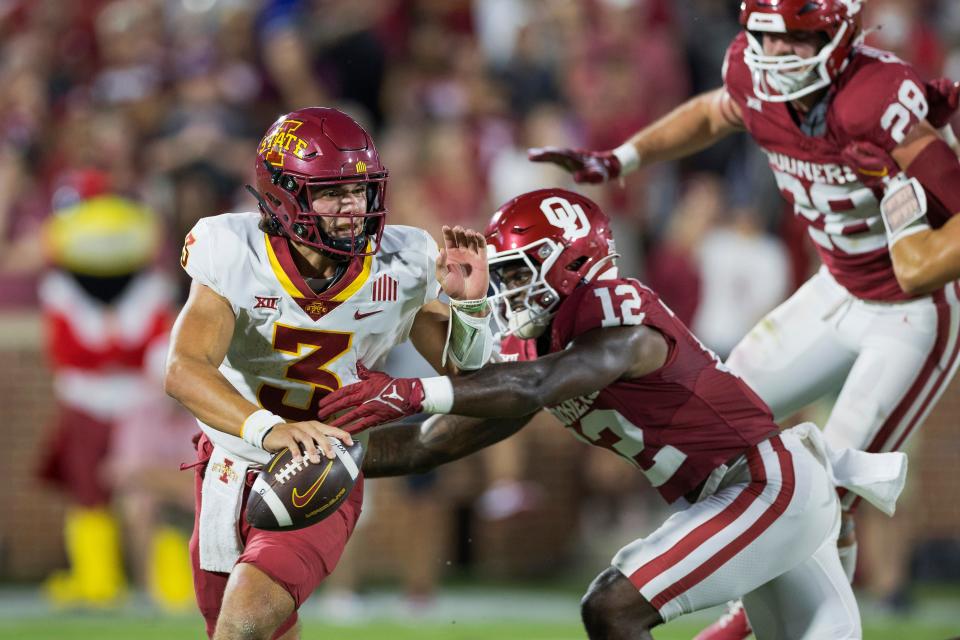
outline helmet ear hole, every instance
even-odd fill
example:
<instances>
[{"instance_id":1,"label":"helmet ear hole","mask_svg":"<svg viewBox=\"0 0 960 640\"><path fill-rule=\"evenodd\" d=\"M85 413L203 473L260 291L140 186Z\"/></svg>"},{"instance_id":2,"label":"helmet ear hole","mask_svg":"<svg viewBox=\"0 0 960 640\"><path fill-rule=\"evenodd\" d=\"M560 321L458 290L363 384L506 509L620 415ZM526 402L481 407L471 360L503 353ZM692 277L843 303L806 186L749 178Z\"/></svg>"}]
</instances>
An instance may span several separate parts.
<instances>
[{"instance_id":1,"label":"helmet ear hole","mask_svg":"<svg viewBox=\"0 0 960 640\"><path fill-rule=\"evenodd\" d=\"M587 261L588 257L586 256L580 256L566 265L565 269L569 271L574 272L578 271L583 265Z\"/></svg>"}]
</instances>

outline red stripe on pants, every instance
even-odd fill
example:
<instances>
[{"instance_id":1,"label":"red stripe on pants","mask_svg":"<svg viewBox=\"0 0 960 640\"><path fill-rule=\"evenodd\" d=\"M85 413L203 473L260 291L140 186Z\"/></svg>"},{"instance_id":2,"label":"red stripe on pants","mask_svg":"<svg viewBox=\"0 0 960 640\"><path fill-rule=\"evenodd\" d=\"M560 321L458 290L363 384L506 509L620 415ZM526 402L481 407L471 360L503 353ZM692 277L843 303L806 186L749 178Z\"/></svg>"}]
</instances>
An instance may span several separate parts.
<instances>
[{"instance_id":1,"label":"red stripe on pants","mask_svg":"<svg viewBox=\"0 0 960 640\"><path fill-rule=\"evenodd\" d=\"M671 600L698 584L718 569L760 536L779 517L784 513L794 494L795 488L795 477L792 456L784 447L778 435L769 440L775 452L781 471L781 487L774 501L750 527L708 560L686 576L654 597L651 603L655 608L659 609Z\"/></svg>"},{"instance_id":2,"label":"red stripe on pants","mask_svg":"<svg viewBox=\"0 0 960 640\"><path fill-rule=\"evenodd\" d=\"M705 542L740 517L747 509L762 493L766 485L767 479L761 456L754 446L746 452L749 469L752 480L730 504L717 514L691 531L665 553L651 560L631 574L629 578L638 589L677 564Z\"/></svg>"}]
</instances>

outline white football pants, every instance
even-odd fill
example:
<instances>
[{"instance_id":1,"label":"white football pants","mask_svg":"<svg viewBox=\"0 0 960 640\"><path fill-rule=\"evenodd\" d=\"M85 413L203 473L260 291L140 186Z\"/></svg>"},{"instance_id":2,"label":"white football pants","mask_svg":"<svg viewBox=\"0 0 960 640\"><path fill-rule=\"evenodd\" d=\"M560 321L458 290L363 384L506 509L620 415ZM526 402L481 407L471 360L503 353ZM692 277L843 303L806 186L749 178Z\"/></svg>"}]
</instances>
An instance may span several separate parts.
<instances>
[{"instance_id":1,"label":"white football pants","mask_svg":"<svg viewBox=\"0 0 960 640\"><path fill-rule=\"evenodd\" d=\"M960 357L958 283L953 283L934 294L903 303L878 303L859 300L838 284L824 268L751 330L732 351L726 364L759 394L779 421L826 394L840 388L839 396L823 431L829 444L836 448L848 447L871 452L900 451L908 437L925 419L955 374ZM855 502L853 494L845 493L842 504L848 509Z\"/></svg>"},{"instance_id":2,"label":"white football pants","mask_svg":"<svg viewBox=\"0 0 960 640\"><path fill-rule=\"evenodd\" d=\"M795 434L788 430L750 449L741 462L732 466L715 493L672 515L651 535L631 542L617 553L612 562L659 612L664 621L742 597L757 640L855 640L862 636L858 606L838 558L836 544L840 519L839 501L826 470Z\"/></svg>"}]
</instances>

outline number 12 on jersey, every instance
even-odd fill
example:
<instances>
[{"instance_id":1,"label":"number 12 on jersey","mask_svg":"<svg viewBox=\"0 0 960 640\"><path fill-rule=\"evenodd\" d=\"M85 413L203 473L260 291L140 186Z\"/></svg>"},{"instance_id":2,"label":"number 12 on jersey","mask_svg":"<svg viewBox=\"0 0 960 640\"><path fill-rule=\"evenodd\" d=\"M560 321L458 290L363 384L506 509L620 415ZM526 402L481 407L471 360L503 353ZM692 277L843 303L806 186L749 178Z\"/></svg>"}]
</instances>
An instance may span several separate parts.
<instances>
[{"instance_id":1,"label":"number 12 on jersey","mask_svg":"<svg viewBox=\"0 0 960 640\"><path fill-rule=\"evenodd\" d=\"M602 327L621 326L626 325L630 326L642 324L644 313L640 312L641 302L639 294L634 286L627 284L621 284L613 288L613 295L611 295L611 289L607 287L594 289L594 293L600 301L603 315L602 322ZM615 308L613 296L616 295L619 301L619 309Z\"/></svg>"}]
</instances>

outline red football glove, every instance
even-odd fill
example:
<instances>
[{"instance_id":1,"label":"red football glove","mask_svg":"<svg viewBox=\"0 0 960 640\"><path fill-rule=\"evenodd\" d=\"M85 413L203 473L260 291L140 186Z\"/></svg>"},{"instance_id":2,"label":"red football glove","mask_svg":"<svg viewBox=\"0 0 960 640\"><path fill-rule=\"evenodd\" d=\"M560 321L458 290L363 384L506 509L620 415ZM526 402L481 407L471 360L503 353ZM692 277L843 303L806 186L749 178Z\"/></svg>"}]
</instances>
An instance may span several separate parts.
<instances>
[{"instance_id":1,"label":"red football glove","mask_svg":"<svg viewBox=\"0 0 960 640\"><path fill-rule=\"evenodd\" d=\"M861 181L867 186L873 189L883 189L887 180L891 179L902 171L890 154L880 147L868 141L857 141L847 145L842 152L842 158L847 165L854 169Z\"/></svg>"},{"instance_id":2,"label":"red football glove","mask_svg":"<svg viewBox=\"0 0 960 640\"><path fill-rule=\"evenodd\" d=\"M573 174L576 183L600 183L617 178L621 175L621 162L611 151L591 151L580 149L573 149L554 147L528 148L528 160L535 162L549 162L559 165Z\"/></svg>"},{"instance_id":3,"label":"red football glove","mask_svg":"<svg viewBox=\"0 0 960 640\"><path fill-rule=\"evenodd\" d=\"M323 397L318 406L318 418L325 423L328 417L346 409L354 408L327 424L341 428L352 434L361 432L369 428L422 412L422 402L424 398L424 391L420 378L394 378L384 373L371 371L358 362L357 373L360 381L341 388Z\"/></svg>"},{"instance_id":4,"label":"red football glove","mask_svg":"<svg viewBox=\"0 0 960 640\"><path fill-rule=\"evenodd\" d=\"M960 82L955 82L948 78L940 78L926 83L926 91L929 108L927 119L934 127L939 129L948 124L960 106Z\"/></svg>"}]
</instances>

